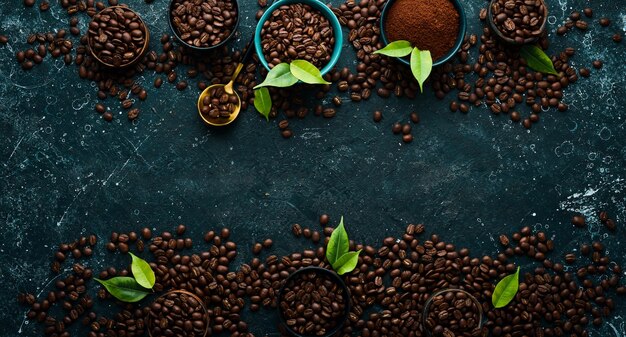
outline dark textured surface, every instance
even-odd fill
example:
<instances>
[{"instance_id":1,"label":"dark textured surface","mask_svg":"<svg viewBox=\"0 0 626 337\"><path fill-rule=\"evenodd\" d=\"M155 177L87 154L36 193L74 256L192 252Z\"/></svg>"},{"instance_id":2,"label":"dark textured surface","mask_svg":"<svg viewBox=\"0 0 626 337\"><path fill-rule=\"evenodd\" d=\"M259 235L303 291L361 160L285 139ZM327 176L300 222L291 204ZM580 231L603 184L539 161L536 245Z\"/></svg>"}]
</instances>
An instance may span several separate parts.
<instances>
[{"instance_id":1,"label":"dark textured surface","mask_svg":"<svg viewBox=\"0 0 626 337\"><path fill-rule=\"evenodd\" d=\"M594 22L588 32L572 31L564 38L551 34L553 53L571 45L579 51L573 59L574 67L590 66L593 59L602 58L605 67L565 90L569 112L546 111L530 132L510 122L506 116L492 116L485 107L474 108L466 115L449 113L446 101L437 101L429 90L414 100L373 98L358 105L346 103L332 121L311 116L292 123L296 136L288 141L281 139L274 122L267 123L249 109L228 130L207 129L198 119L194 106L197 90L177 91L169 84L158 90L150 89L148 101L141 103L143 113L133 125L121 114L108 124L92 109L97 100L94 84L78 79L75 66L67 67L49 59L30 73L21 72L13 56L31 32L67 28L67 17L54 0L48 13L22 8L21 1L2 0L0 11L0 32L10 35L9 45L0 46L0 219L4 223L0 236L0 336L34 335L39 329L23 322L25 310L14 301L18 290L38 293L50 290L49 262L57 243L95 232L103 242L112 230L137 230L144 226L169 231L178 223L186 223L192 236L199 239L206 230L230 226L235 242L241 245L240 260L251 258L249 248L253 241L273 237L277 254L306 246L289 235L292 222L315 227L318 215L327 211L335 224L343 214L353 239L376 244L386 235L400 235L407 222L422 222L447 241L471 248L473 255L496 252L498 233L512 233L523 225L546 230L558 245L553 259L593 239L604 239L610 254L625 266L626 182L625 44L614 44L609 36L626 31L626 12L621 1L593 1ZM149 5L135 0L130 3L147 21L154 37L166 32L166 0ZM406 146L390 131L392 122L407 121L410 111L418 111L422 122L414 128L415 142ZM550 2L551 15L548 27L552 33L572 9L582 10L587 1ZM591 336L624 336L626 304L618 300L618 315ZM86 262L96 270L111 263L122 267L125 260L110 255L100 246L94 258ZM246 37L254 26L255 1L241 1L244 14L240 28ZM475 17L484 1L465 2L470 33L479 33L481 24ZM607 234L594 215L604 208L618 221L617 234ZM273 331L274 315L261 319L248 319L256 336ZM581 212L591 219L588 230L575 230L569 222L572 212ZM341 65L354 66L354 51L345 45ZM376 108L385 112L383 122L375 125L370 116ZM602 28L594 21L606 14L613 22L610 28ZM155 77L147 71L140 80L149 87ZM238 47L244 46L247 37L235 42ZM88 22L83 16L81 28Z\"/></svg>"}]
</instances>

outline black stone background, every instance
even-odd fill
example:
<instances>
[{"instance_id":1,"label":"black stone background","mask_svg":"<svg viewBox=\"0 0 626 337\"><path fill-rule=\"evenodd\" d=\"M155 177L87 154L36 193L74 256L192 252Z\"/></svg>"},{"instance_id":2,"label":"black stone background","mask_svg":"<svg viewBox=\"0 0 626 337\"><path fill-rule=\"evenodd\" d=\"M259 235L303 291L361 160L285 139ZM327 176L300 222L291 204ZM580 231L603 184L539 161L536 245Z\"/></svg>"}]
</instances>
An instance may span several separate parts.
<instances>
[{"instance_id":1,"label":"black stone background","mask_svg":"<svg viewBox=\"0 0 626 337\"><path fill-rule=\"evenodd\" d=\"M316 228L319 214L329 213L335 225L343 214L352 239L374 245L387 235L400 235L408 222L426 223L428 233L437 232L444 240L470 248L473 255L496 253L498 233L511 233L525 225L546 231L556 242L555 261L584 242L603 239L611 256L625 266L624 250L626 181L625 44L615 44L609 36L626 31L626 9L621 1L549 0L550 16L548 28L552 33L573 9L581 10L589 4L595 11L589 32L572 31L564 37L549 34L553 43L549 51L555 53L570 45L578 50L572 65L590 67L592 59L603 59L604 68L564 90L569 112L548 111L541 114L541 121L529 131L511 123L507 116L494 116L483 106L471 109L468 115L448 112L449 100L437 101L430 89L415 99L378 98L352 105L346 94L338 94L346 103L332 120L312 116L292 122L295 138L283 141L274 122L266 122L250 109L230 128L216 130L205 127L198 118L194 104L197 97L196 80L190 80L193 88L180 93L170 84L156 91L151 85L155 76L148 71L138 80L149 89L149 100L139 103L142 113L136 123L129 123L115 103L108 103L117 115L113 123L104 122L92 108L97 101L95 84L79 79L75 66L65 67L49 58L34 70L23 73L14 59L15 50L25 49L28 33L67 28L68 17L55 0L47 13L24 8L19 0L0 0L0 32L10 35L10 43L0 48L0 218L3 223L0 238L0 336L33 336L41 333L41 328L24 322L26 308L18 306L15 299L18 292L48 293L52 276L48 267L57 244L94 232L100 239L99 249L87 264L96 270L109 265L124 266L128 258L107 254L102 245L112 230L129 231L148 226L159 231L173 229L179 222L188 225L188 233L199 243L204 231L228 226L240 248L239 261L251 259L250 244L270 236L275 242L272 253L283 254L310 246L309 242L294 240L289 232L292 222ZM158 37L169 30L166 18L167 1L156 0L151 5L134 0L127 2L147 20L153 36L152 47L158 48ZM390 131L392 122L407 121L411 110L420 113L421 123L414 128L415 141L407 146ZM231 44L242 49L255 25L256 1L242 0L241 37ZM624 336L625 303L619 299L616 315L591 336ZM256 336L275 332L276 314L267 312L261 315L244 315ZM485 1L464 1L469 24L468 33L479 33L483 24L475 17ZM619 222L617 234L608 234L594 215L603 208ZM589 218L588 230L575 229L569 222L573 212L581 212ZM354 50L346 43L339 66L356 67ZM371 113L378 108L385 113L381 124L372 123ZM601 28L596 20L605 14L613 21L610 28ZM86 16L81 18L81 28L87 27ZM523 264L522 269L531 270L535 265Z\"/></svg>"}]
</instances>

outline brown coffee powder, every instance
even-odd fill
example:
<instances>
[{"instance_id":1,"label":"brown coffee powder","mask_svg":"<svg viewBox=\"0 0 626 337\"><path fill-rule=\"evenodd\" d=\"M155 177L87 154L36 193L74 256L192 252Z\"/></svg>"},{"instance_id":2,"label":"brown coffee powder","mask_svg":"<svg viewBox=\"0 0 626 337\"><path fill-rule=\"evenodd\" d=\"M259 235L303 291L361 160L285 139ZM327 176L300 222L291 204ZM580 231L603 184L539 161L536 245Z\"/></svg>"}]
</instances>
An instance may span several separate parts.
<instances>
[{"instance_id":1,"label":"brown coffee powder","mask_svg":"<svg viewBox=\"0 0 626 337\"><path fill-rule=\"evenodd\" d=\"M430 50L433 61L442 57L453 47L459 31L459 14L453 5L449 0L396 0L393 4L389 11L385 26L386 33L389 41L406 40L421 50Z\"/></svg>"}]
</instances>

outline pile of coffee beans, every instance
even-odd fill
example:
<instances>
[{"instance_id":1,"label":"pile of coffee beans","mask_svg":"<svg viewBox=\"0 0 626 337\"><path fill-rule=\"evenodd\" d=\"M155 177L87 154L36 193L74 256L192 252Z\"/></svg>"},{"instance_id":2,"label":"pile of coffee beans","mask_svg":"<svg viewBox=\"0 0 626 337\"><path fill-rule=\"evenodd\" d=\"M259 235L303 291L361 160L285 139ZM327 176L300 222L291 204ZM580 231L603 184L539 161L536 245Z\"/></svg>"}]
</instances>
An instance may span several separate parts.
<instances>
[{"instance_id":1,"label":"pile of coffee beans","mask_svg":"<svg viewBox=\"0 0 626 337\"><path fill-rule=\"evenodd\" d=\"M73 59L71 53L74 45L72 41L67 38L67 31L63 30L60 30L55 33L51 32L30 34L27 39L27 43L32 46L31 48L17 51L15 55L17 62L21 64L22 69L26 70L30 70L36 65L42 63L45 57L49 54L55 59L63 56L63 60L66 65L72 64Z\"/></svg>"},{"instance_id":2,"label":"pile of coffee beans","mask_svg":"<svg viewBox=\"0 0 626 337\"><path fill-rule=\"evenodd\" d=\"M425 225L408 224L402 236L385 238L379 246L350 242L350 250L362 250L355 270L343 276L351 303L348 319L338 335L346 337L356 334L366 337L377 336L426 336L422 313L429 298L438 291L451 288L466 291L478 300L486 318L479 335L506 336L561 336L565 335L588 336L588 324L599 326L615 309L615 295L626 295L626 287L622 279L622 269L617 261L611 259L601 242L584 243L575 251L566 254L563 262L551 255L556 246L547 233L524 227L515 233L499 235L501 249L492 255L473 257L469 250L444 241L436 233L424 238ZM208 311L210 335L228 332L232 336L253 336L241 315L246 305L253 314L263 307L275 309L283 305L278 295L288 277L303 267L314 266L331 269L325 258L325 247L333 231L328 215L319 218L320 231L298 224L291 226L294 237L310 240L316 247L281 256L272 254L273 240L261 240L251 248L256 257L238 266L230 265L238 254L238 246L230 240L229 228L206 232L203 237L209 248L198 249L191 238L186 236L186 227L180 224L173 233L166 231L154 236L150 229L126 233L113 233L107 247L112 251L139 250L139 240L147 240L145 257L156 274L155 293L183 289L198 296ZM121 336L140 336L146 331L151 309L150 304L128 304L121 307L119 313L108 319L95 311L89 283L95 272L77 260L86 256L65 253L64 265L74 258L71 269L62 271L69 274L58 279L54 289L40 299L28 293L18 296L19 301L30 308L27 318L43 323L45 335L67 336L72 325L79 322L90 329L88 337ZM523 271L520 276L519 292L508 306L496 310L491 304L491 296L496 283L504 277L515 272L521 261ZM98 272L99 279L129 275L129 266L118 270L111 265ZM60 249L65 252L84 249L94 240L90 237L83 237ZM474 307L470 306L458 309L469 317L462 322L468 323ZM112 296L101 287L96 296L105 301ZM453 312L447 316L448 324L441 327L450 329L457 315ZM605 212L599 212L600 221L608 222L610 218ZM439 320L445 319L442 306L436 315ZM287 335L283 325L278 325L282 334ZM305 307L301 314L311 314ZM296 319L296 325L299 329L303 325ZM52 307L63 308L60 314Z\"/></svg>"},{"instance_id":3,"label":"pile of coffee beans","mask_svg":"<svg viewBox=\"0 0 626 337\"><path fill-rule=\"evenodd\" d=\"M320 336L326 334L334 329L346 319L345 310L346 295L342 285L324 273L313 270L307 270L289 279L282 290L282 297L278 299L280 311L286 325L293 331L301 335Z\"/></svg>"},{"instance_id":4,"label":"pile of coffee beans","mask_svg":"<svg viewBox=\"0 0 626 337\"><path fill-rule=\"evenodd\" d=\"M206 48L217 45L225 41L231 34L234 30L237 23L238 14L236 2L232 0L174 0L171 4L171 22L179 38L188 45L199 48Z\"/></svg>"},{"instance_id":5,"label":"pile of coffee beans","mask_svg":"<svg viewBox=\"0 0 626 337\"><path fill-rule=\"evenodd\" d=\"M547 8L543 0L496 0L491 2L490 6L491 14L491 20L500 34L509 39L521 44L534 40L545 34L544 26L547 19Z\"/></svg>"},{"instance_id":6,"label":"pile of coffee beans","mask_svg":"<svg viewBox=\"0 0 626 337\"><path fill-rule=\"evenodd\" d=\"M159 336L194 337L200 337L205 336L208 328L209 320L206 309L198 297L185 291L172 291L158 297L149 307L149 334L154 337Z\"/></svg>"},{"instance_id":7,"label":"pile of coffee beans","mask_svg":"<svg viewBox=\"0 0 626 337\"><path fill-rule=\"evenodd\" d=\"M328 19L319 12L308 5L297 3L278 7L264 24L261 31L261 41L264 57L271 68L282 62L288 63L297 59L307 60L320 69L330 61L335 42L333 30Z\"/></svg>"},{"instance_id":8,"label":"pile of coffee beans","mask_svg":"<svg viewBox=\"0 0 626 337\"><path fill-rule=\"evenodd\" d=\"M202 114L212 119L223 118L227 120L237 107L238 101L236 94L230 94L225 91L224 86L216 86L208 89L208 93L203 97L201 104L201 110Z\"/></svg>"},{"instance_id":9,"label":"pile of coffee beans","mask_svg":"<svg viewBox=\"0 0 626 337\"><path fill-rule=\"evenodd\" d=\"M97 59L106 65L111 66L116 68L128 66L138 60L146 49L148 41L148 31L146 26L139 16L133 11L126 7L120 6L118 7L109 7L93 16L92 20L89 24L88 35L88 41L90 50Z\"/></svg>"},{"instance_id":10,"label":"pile of coffee beans","mask_svg":"<svg viewBox=\"0 0 626 337\"><path fill-rule=\"evenodd\" d=\"M479 303L473 296L464 291L453 289L442 291L431 298L430 303L426 305L425 326L433 337L448 337L459 336L472 337L481 335L481 329L482 311Z\"/></svg>"}]
</instances>

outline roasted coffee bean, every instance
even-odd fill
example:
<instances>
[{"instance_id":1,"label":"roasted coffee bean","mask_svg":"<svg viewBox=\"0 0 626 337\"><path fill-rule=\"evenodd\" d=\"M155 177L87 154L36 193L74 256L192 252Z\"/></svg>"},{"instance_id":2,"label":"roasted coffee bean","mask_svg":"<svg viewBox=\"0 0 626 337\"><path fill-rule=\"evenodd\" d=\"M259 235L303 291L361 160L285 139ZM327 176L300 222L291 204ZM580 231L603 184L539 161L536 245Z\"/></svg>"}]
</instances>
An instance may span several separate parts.
<instances>
[{"instance_id":1,"label":"roasted coffee bean","mask_svg":"<svg viewBox=\"0 0 626 337\"><path fill-rule=\"evenodd\" d=\"M588 28L588 23L586 21L580 20L575 22L575 27L579 29L580 30L587 30Z\"/></svg>"},{"instance_id":2,"label":"roasted coffee bean","mask_svg":"<svg viewBox=\"0 0 626 337\"><path fill-rule=\"evenodd\" d=\"M590 70L587 68L580 68L579 70L579 74L583 77L589 77L590 75Z\"/></svg>"},{"instance_id":3,"label":"roasted coffee bean","mask_svg":"<svg viewBox=\"0 0 626 337\"><path fill-rule=\"evenodd\" d=\"M373 114L373 118L374 122L378 123L382 120L383 116L381 111L375 111Z\"/></svg>"},{"instance_id":4,"label":"roasted coffee bean","mask_svg":"<svg viewBox=\"0 0 626 337\"><path fill-rule=\"evenodd\" d=\"M113 120L113 116L112 113L111 113L107 111L108 112L103 113L103 115L102 116L105 121L110 122Z\"/></svg>"},{"instance_id":5,"label":"roasted coffee bean","mask_svg":"<svg viewBox=\"0 0 626 337\"><path fill-rule=\"evenodd\" d=\"M404 134L402 137L403 142L405 143L409 143L413 141L413 136L410 134Z\"/></svg>"},{"instance_id":6,"label":"roasted coffee bean","mask_svg":"<svg viewBox=\"0 0 626 337\"><path fill-rule=\"evenodd\" d=\"M604 63L600 60L594 60L592 63L592 64L595 69L599 69L602 68L603 64Z\"/></svg>"},{"instance_id":7,"label":"roasted coffee bean","mask_svg":"<svg viewBox=\"0 0 626 337\"><path fill-rule=\"evenodd\" d=\"M399 123L394 123L392 127L392 132L395 134L399 134L402 130L402 125Z\"/></svg>"},{"instance_id":8,"label":"roasted coffee bean","mask_svg":"<svg viewBox=\"0 0 626 337\"><path fill-rule=\"evenodd\" d=\"M30 7L34 6L35 2L35 0L24 0L23 2L25 7Z\"/></svg>"},{"instance_id":9,"label":"roasted coffee bean","mask_svg":"<svg viewBox=\"0 0 626 337\"><path fill-rule=\"evenodd\" d=\"M420 120L420 119L419 115L415 112L413 112L410 114L410 118L411 120L414 124L418 124Z\"/></svg>"},{"instance_id":10,"label":"roasted coffee bean","mask_svg":"<svg viewBox=\"0 0 626 337\"><path fill-rule=\"evenodd\" d=\"M571 222L574 226L581 228L586 226L586 220L584 216L582 215L576 215L572 217Z\"/></svg>"},{"instance_id":11,"label":"roasted coffee bean","mask_svg":"<svg viewBox=\"0 0 626 337\"><path fill-rule=\"evenodd\" d=\"M183 0L173 0L171 7L171 22L176 32L178 37L188 45L199 48L206 48L217 45L222 43L232 34L236 24L238 15L236 1L224 0L201 1Z\"/></svg>"},{"instance_id":12,"label":"roasted coffee bean","mask_svg":"<svg viewBox=\"0 0 626 337\"><path fill-rule=\"evenodd\" d=\"M608 27L610 25L611 21L611 20L605 17L599 19L599 24L603 27Z\"/></svg>"},{"instance_id":13,"label":"roasted coffee bean","mask_svg":"<svg viewBox=\"0 0 626 337\"><path fill-rule=\"evenodd\" d=\"M282 62L288 63L297 59L302 59L308 61L320 69L330 61L334 46L334 32L327 18L318 11L307 5L297 3L278 7L264 24L261 31L261 43L265 60L269 63L271 68Z\"/></svg>"},{"instance_id":14,"label":"roasted coffee bean","mask_svg":"<svg viewBox=\"0 0 626 337\"><path fill-rule=\"evenodd\" d=\"M584 15L589 18L593 17L593 10L590 8L584 8L583 11Z\"/></svg>"},{"instance_id":15,"label":"roasted coffee bean","mask_svg":"<svg viewBox=\"0 0 626 337\"><path fill-rule=\"evenodd\" d=\"M617 43L621 42L622 40L622 35L620 33L616 33L612 36L612 40Z\"/></svg>"},{"instance_id":16,"label":"roasted coffee bean","mask_svg":"<svg viewBox=\"0 0 626 337\"><path fill-rule=\"evenodd\" d=\"M185 80L178 82L176 85L176 89L180 91L181 91L187 88L188 84L187 81L183 81Z\"/></svg>"},{"instance_id":17,"label":"roasted coffee bean","mask_svg":"<svg viewBox=\"0 0 626 337\"><path fill-rule=\"evenodd\" d=\"M333 97L332 101L335 106L338 107L342 105L342 101L340 97L336 96L334 97Z\"/></svg>"},{"instance_id":18,"label":"roasted coffee bean","mask_svg":"<svg viewBox=\"0 0 626 337\"><path fill-rule=\"evenodd\" d=\"M139 109L135 108L132 108L134 109L129 110L127 114L128 119L132 121L133 120L134 120L138 117L139 113Z\"/></svg>"}]
</instances>

